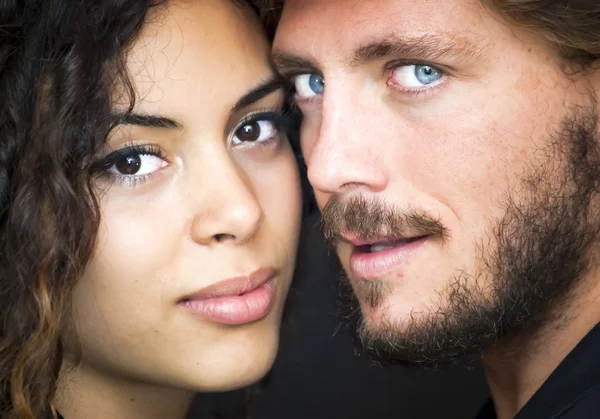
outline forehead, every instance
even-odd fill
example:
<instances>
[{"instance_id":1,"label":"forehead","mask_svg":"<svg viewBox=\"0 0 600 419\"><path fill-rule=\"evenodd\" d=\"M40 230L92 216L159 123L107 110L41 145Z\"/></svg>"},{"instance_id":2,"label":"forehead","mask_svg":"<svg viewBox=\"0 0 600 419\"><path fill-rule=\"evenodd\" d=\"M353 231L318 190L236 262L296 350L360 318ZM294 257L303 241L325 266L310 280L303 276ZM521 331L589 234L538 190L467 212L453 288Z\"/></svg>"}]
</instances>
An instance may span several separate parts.
<instances>
[{"instance_id":1,"label":"forehead","mask_svg":"<svg viewBox=\"0 0 600 419\"><path fill-rule=\"evenodd\" d=\"M165 9L158 9L149 15L140 35L133 44L127 56L127 68L135 87L138 98L138 105L148 112L171 114L182 114L201 104L229 105L257 83L271 74L269 62L269 46L261 31L260 24L251 11L239 8L230 1L217 1L213 0L193 1L171 0Z\"/></svg>"},{"instance_id":2,"label":"forehead","mask_svg":"<svg viewBox=\"0 0 600 419\"><path fill-rule=\"evenodd\" d=\"M417 38L429 35L468 38L475 40L488 41L491 34L489 25L501 26L498 21L482 4L480 0L376 0L372 1L352 0L286 0L282 16L278 28L274 45L275 49L293 53L300 53L318 58L349 54L363 44L379 40L383 37L402 36ZM330 47L336 45L335 50Z\"/></svg>"}]
</instances>

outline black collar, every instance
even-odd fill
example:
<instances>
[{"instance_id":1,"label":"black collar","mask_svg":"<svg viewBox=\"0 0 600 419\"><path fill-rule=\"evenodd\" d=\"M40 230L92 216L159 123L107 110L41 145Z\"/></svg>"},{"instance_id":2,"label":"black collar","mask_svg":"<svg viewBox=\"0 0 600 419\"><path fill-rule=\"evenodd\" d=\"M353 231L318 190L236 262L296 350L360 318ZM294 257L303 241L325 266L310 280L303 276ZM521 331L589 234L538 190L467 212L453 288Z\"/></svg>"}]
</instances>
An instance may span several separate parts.
<instances>
[{"instance_id":1,"label":"black collar","mask_svg":"<svg viewBox=\"0 0 600 419\"><path fill-rule=\"evenodd\" d=\"M542 386L519 412L514 419L539 418L551 418L561 414L571 407L592 388L600 382L600 324L598 324L586 335L553 372Z\"/></svg>"},{"instance_id":2,"label":"black collar","mask_svg":"<svg viewBox=\"0 0 600 419\"><path fill-rule=\"evenodd\" d=\"M600 384L600 322L587 334L559 365L534 395L518 413L514 419L545 419L556 418L573 407L591 391L598 388ZM496 416L491 399L483 408L478 415L478 419L492 419Z\"/></svg>"}]
</instances>

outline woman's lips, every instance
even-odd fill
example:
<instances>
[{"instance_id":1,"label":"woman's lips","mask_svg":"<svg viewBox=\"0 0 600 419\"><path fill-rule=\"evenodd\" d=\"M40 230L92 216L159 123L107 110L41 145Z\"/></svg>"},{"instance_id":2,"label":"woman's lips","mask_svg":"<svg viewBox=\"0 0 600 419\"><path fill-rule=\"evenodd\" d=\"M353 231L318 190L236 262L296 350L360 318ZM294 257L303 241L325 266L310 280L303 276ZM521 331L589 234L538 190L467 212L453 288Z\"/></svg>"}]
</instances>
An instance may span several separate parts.
<instances>
[{"instance_id":1,"label":"woman's lips","mask_svg":"<svg viewBox=\"0 0 600 419\"><path fill-rule=\"evenodd\" d=\"M276 271L272 268L261 268L251 274L229 279L207 287L179 301L179 305L196 314L218 323L230 325L239 325L254 322L266 316L272 307L275 295Z\"/></svg>"}]
</instances>

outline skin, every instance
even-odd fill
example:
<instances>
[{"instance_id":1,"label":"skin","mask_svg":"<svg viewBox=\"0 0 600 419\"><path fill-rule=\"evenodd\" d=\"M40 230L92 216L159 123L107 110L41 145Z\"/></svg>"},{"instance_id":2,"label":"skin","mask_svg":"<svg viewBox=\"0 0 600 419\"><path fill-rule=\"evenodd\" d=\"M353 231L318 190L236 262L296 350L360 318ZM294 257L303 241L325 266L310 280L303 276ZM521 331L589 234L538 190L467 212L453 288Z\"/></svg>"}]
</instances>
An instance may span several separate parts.
<instances>
[{"instance_id":1,"label":"skin","mask_svg":"<svg viewBox=\"0 0 600 419\"><path fill-rule=\"evenodd\" d=\"M283 304L292 278L301 212L299 180L294 155L285 135L277 132L267 119L262 128L273 130L267 141L237 144L232 141L241 121L249 114L282 108L283 92L278 89L253 103L231 112L238 99L274 76L268 60L269 47L255 16L226 0L194 2L170 1L165 10L153 11L127 56L127 64L138 98L134 112L164 117L177 121L181 128L146 127L130 124L120 126L108 137L108 152L131 144L156 146L165 153L159 158L146 156L143 164L153 172L145 181L119 181L108 174L99 178L102 220L96 253L73 293L74 314L83 352L82 364L70 370L68 360L63 370L56 403L59 411L67 418L183 418L195 392L232 390L256 382L269 370L276 355ZM277 270L275 300L270 312L258 321L236 326L219 324L186 310L178 303L182 298L228 278L246 275L261 267L273 267ZM124 102L116 100L115 111L121 110Z\"/></svg>"},{"instance_id":2,"label":"skin","mask_svg":"<svg viewBox=\"0 0 600 419\"><path fill-rule=\"evenodd\" d=\"M506 23L476 0L415 2L400 0L357 1L287 0L272 49L278 70L296 83L296 101L304 116L302 128L302 148L319 207L323 209L333 196L343 201L356 197L379 200L392 208L420 210L443 225L448 235L431 237L404 263L379 277L389 291L375 308L361 300L362 314L369 327L376 329L391 321L401 333L417 320L444 306L452 279L461 271L473 273L471 286L486 291L493 279L481 262L481 254L489 251L492 221L502 218L507 191L518 202L527 198L518 187L522 173L534 167L548 167L544 150L568 110L577 106L590 107L600 82L596 71L567 75L557 54L544 40ZM600 320L598 305L600 288L594 268L581 283L581 290L565 309L569 329L550 324L534 338L518 341L518 352L501 344L483 357L500 418L513 417L578 341ZM356 62L356 52L363 46L391 39L401 47L386 55ZM427 63L444 73L443 77L429 85L419 84L408 66ZM354 288L362 278L354 277L350 268L351 245L341 241L335 248ZM326 81L323 94L309 90L302 75L319 74ZM564 164L553 160L550 167L557 170Z\"/></svg>"}]
</instances>

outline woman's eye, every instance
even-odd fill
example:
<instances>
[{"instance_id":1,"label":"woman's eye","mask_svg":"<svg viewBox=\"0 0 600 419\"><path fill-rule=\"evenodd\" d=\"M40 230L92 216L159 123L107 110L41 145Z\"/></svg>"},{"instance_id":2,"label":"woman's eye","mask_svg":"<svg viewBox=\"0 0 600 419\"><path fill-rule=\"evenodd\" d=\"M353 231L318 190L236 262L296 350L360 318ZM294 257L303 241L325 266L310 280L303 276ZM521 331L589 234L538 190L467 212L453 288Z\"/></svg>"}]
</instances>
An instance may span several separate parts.
<instances>
[{"instance_id":1,"label":"woman's eye","mask_svg":"<svg viewBox=\"0 0 600 419\"><path fill-rule=\"evenodd\" d=\"M167 162L160 158L160 157L149 154L142 154L138 152L123 156L114 163L112 167L108 169L108 173L123 176L144 176L155 172L167 166Z\"/></svg>"},{"instance_id":2,"label":"woman's eye","mask_svg":"<svg viewBox=\"0 0 600 419\"><path fill-rule=\"evenodd\" d=\"M294 83L296 94L297 99L305 99L317 96L323 94L324 90L324 80L322 76L318 74L303 74L295 77L293 81Z\"/></svg>"},{"instance_id":3,"label":"woman's eye","mask_svg":"<svg viewBox=\"0 0 600 419\"><path fill-rule=\"evenodd\" d=\"M403 88L412 89L434 85L441 80L444 74L441 70L429 65L403 65L394 69L390 78L389 82L395 85L397 85Z\"/></svg>"},{"instance_id":4,"label":"woman's eye","mask_svg":"<svg viewBox=\"0 0 600 419\"><path fill-rule=\"evenodd\" d=\"M275 123L275 122L267 120L255 120L246 122L239 126L235 132L232 141L234 144L249 143L259 143L267 141L276 136L279 131Z\"/></svg>"}]
</instances>

